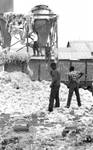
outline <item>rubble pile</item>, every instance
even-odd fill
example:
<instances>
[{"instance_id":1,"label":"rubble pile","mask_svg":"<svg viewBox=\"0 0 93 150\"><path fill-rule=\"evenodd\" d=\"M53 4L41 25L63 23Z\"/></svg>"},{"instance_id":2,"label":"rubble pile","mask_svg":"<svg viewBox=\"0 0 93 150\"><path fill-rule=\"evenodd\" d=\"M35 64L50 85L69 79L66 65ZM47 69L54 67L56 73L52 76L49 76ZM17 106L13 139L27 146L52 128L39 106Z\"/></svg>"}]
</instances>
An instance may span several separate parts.
<instances>
[{"instance_id":1,"label":"rubble pile","mask_svg":"<svg viewBox=\"0 0 93 150\"><path fill-rule=\"evenodd\" d=\"M10 147L14 147L10 149L30 150L32 147L32 150L73 150L77 149L81 150L86 149L93 150L93 98L92 93L84 89L80 89L80 94L82 105L80 108L78 108L75 94L73 95L71 105L69 109L65 107L67 101L68 91L68 87L61 82L60 93L60 108L53 108L53 112L49 113L48 110L49 99L50 89L50 82L46 81L31 81L29 77L25 73L17 72L10 72L12 73L5 72L1 72L0 75L0 141L1 149L3 149L2 146L9 150ZM21 122L20 124L24 126L28 125L29 130L25 131L21 131L17 132L13 130L15 124ZM7 140L7 144L3 143ZM15 139L18 138L15 143ZM11 138L13 139L11 143ZM21 142L21 146L19 146L20 144Z\"/></svg>"}]
</instances>

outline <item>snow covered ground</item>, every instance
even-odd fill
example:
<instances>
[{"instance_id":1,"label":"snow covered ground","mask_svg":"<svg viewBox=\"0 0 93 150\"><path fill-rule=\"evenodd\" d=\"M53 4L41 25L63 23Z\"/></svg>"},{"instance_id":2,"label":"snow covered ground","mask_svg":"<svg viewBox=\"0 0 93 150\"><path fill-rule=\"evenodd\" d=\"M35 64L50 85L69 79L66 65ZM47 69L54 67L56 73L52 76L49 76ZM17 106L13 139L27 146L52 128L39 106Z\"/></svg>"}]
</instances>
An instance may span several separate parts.
<instances>
[{"instance_id":1,"label":"snow covered ground","mask_svg":"<svg viewBox=\"0 0 93 150\"><path fill-rule=\"evenodd\" d=\"M60 93L60 108L54 108L53 112L49 113L48 111L48 107L50 90L50 82L46 81L31 81L27 75L23 73L19 72L14 72L10 73L4 72L0 72L0 127L2 124L2 119L4 123L1 129L0 130L1 141L3 140L1 139L12 137L16 135L17 137L22 136L23 142L21 139L21 144L23 148L23 149L27 150L82 150L87 149L92 150L93 148L93 140L92 142L93 134L93 98L92 93L86 90L80 89L80 94L82 105L80 108L78 108L75 95L73 95L71 106L68 110L65 106L67 101L68 92L68 88L62 83L61 82ZM29 123L29 133L14 133L13 130L12 131L14 123L19 120L23 120ZM91 137L91 141L88 141L87 135ZM7 115L6 120L7 121L3 120L5 114L6 117ZM28 138L30 141L31 139L30 144L27 144ZM27 145L31 145L28 148Z\"/></svg>"}]
</instances>

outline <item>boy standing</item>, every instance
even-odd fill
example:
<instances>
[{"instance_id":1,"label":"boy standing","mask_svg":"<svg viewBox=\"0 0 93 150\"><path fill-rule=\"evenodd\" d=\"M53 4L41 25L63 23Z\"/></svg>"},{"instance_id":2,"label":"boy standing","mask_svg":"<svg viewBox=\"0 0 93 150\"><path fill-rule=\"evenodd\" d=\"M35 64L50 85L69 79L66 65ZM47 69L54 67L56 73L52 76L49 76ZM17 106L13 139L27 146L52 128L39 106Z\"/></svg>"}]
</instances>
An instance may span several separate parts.
<instances>
[{"instance_id":1,"label":"boy standing","mask_svg":"<svg viewBox=\"0 0 93 150\"><path fill-rule=\"evenodd\" d=\"M67 106L65 107L69 108L70 106L71 101L74 90L77 98L78 107L79 106L80 108L81 104L79 92L79 77L80 79L83 74L84 73L80 72L74 70L74 66L71 66L70 69L70 71L68 75L69 84L68 82L69 90L69 94L68 95Z\"/></svg>"},{"instance_id":2,"label":"boy standing","mask_svg":"<svg viewBox=\"0 0 93 150\"><path fill-rule=\"evenodd\" d=\"M60 105L59 99L59 95L60 81L60 73L57 69L56 63L55 62L51 63L50 68L51 66L51 69L50 74L52 78L51 86L50 84L51 89L49 103L48 111L51 111L49 112L53 111L54 99L56 100L55 105L55 107L59 107Z\"/></svg>"}]
</instances>

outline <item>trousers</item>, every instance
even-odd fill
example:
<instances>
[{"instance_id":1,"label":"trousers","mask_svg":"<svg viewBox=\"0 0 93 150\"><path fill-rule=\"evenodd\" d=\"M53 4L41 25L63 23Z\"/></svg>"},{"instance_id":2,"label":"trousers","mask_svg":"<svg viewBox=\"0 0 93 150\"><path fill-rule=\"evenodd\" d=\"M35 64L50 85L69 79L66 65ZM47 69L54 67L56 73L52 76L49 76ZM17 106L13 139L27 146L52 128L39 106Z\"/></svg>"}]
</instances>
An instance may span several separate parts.
<instances>
[{"instance_id":1,"label":"trousers","mask_svg":"<svg viewBox=\"0 0 93 150\"><path fill-rule=\"evenodd\" d=\"M51 110L52 112L54 104L54 98L55 100L55 107L59 107L60 106L59 97L59 86L54 86L56 87L51 87L51 89L49 101L49 110Z\"/></svg>"},{"instance_id":2,"label":"trousers","mask_svg":"<svg viewBox=\"0 0 93 150\"><path fill-rule=\"evenodd\" d=\"M67 102L67 106L70 107L72 97L73 93L74 92L75 92L77 100L78 106L81 106L80 96L79 91L79 87L76 83L76 85L72 86L74 85L70 85L69 90L68 98Z\"/></svg>"}]
</instances>

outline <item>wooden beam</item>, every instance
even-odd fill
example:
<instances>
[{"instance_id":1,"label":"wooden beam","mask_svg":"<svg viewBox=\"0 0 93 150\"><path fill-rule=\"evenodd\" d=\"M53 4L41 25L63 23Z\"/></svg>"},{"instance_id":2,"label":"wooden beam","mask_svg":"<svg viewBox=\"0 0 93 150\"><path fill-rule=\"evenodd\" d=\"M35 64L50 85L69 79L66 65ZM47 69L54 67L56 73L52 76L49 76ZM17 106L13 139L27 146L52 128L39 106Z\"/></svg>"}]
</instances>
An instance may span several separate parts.
<instances>
[{"instance_id":1,"label":"wooden beam","mask_svg":"<svg viewBox=\"0 0 93 150\"><path fill-rule=\"evenodd\" d=\"M87 60L85 60L85 87L87 87Z\"/></svg>"}]
</instances>

